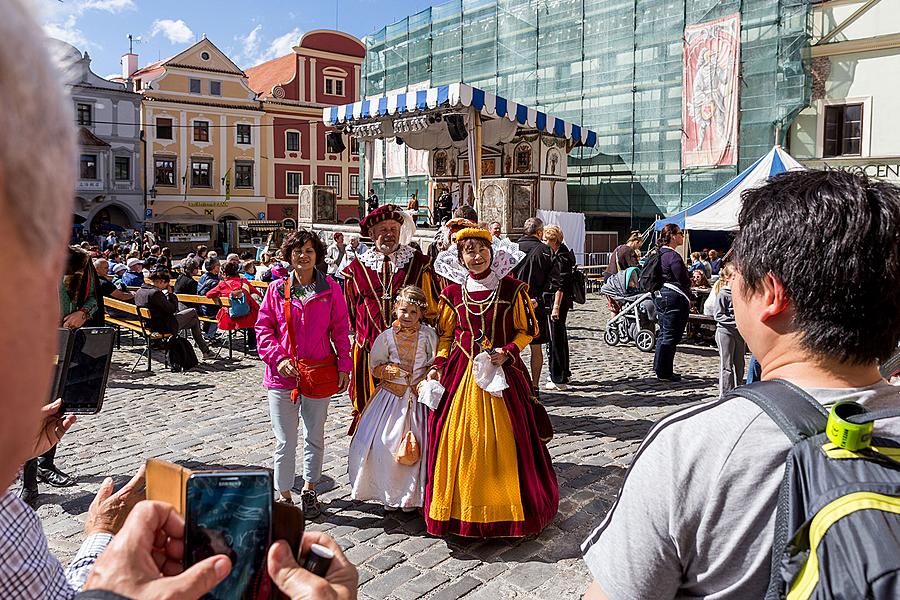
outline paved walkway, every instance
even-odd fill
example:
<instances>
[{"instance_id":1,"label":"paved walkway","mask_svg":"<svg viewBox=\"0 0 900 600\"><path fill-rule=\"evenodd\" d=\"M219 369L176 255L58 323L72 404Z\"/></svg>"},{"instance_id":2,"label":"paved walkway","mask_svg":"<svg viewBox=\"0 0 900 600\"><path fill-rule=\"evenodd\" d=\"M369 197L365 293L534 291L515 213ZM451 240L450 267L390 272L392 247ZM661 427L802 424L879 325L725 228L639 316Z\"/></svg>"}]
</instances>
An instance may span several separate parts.
<instances>
[{"instance_id":1,"label":"paved walkway","mask_svg":"<svg viewBox=\"0 0 900 600\"><path fill-rule=\"evenodd\" d=\"M594 296L570 315L574 382L566 393L543 394L556 434L549 447L559 481L561 501L557 518L537 539L476 541L427 537L421 516L399 513L386 516L379 506L349 501L347 469L349 402L346 396L333 402L327 430L323 502L328 512L309 528L327 531L339 541L360 571L360 598L431 598L538 599L579 597L591 580L579 552L579 544L609 509L630 459L650 427L666 413L714 394L718 359L714 348L686 347L677 356L675 369L686 376L680 384L662 385L651 377L652 354L641 353L634 346L610 348L601 341L607 314L604 301ZM110 474L119 487L147 457L159 457L195 467L270 466L274 442L261 383L262 363L235 353L235 360L219 359L188 373L172 373L157 364L153 375L127 373L137 351L125 346L116 354L103 413L80 418L59 450L59 465L78 476L78 486L62 490L45 487L39 510L52 551L65 561L73 556L82 538L83 517L101 480Z\"/></svg>"}]
</instances>

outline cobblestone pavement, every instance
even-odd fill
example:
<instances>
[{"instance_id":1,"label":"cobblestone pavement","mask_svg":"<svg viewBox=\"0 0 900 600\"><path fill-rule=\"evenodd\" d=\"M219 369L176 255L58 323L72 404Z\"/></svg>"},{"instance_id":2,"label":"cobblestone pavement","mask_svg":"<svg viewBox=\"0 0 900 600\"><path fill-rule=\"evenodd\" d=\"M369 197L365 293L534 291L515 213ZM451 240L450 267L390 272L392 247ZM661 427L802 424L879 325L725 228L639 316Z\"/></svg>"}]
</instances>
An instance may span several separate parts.
<instances>
[{"instance_id":1,"label":"cobblestone pavement","mask_svg":"<svg viewBox=\"0 0 900 600\"><path fill-rule=\"evenodd\" d=\"M431 598L538 599L579 597L591 580L579 552L580 543L608 510L634 451L653 424L669 412L714 394L718 359L714 348L686 346L676 356L676 370L686 376L681 383L664 385L651 377L652 356L631 346L607 347L601 339L607 313L604 300L593 295L586 305L577 307L569 316L574 384L564 393L542 394L557 433L549 446L558 478L561 498L558 517L534 539L477 541L427 537L421 516L396 513L386 515L380 506L349 501L347 467L349 402L346 396L332 401L327 430L324 485L319 489L327 513L308 526L334 536L360 570L360 598ZM196 371L173 374L156 363L153 375L127 372L139 351L124 345L116 354L104 408L100 415L81 417L62 444L58 456L59 465L78 476L78 486L61 490L43 487L39 511L51 549L65 562L74 555L82 539L84 515L102 479L109 474L120 487L147 457L158 457L196 467L270 465L274 445L262 383L262 362L236 352L234 360L207 361Z\"/></svg>"}]
</instances>

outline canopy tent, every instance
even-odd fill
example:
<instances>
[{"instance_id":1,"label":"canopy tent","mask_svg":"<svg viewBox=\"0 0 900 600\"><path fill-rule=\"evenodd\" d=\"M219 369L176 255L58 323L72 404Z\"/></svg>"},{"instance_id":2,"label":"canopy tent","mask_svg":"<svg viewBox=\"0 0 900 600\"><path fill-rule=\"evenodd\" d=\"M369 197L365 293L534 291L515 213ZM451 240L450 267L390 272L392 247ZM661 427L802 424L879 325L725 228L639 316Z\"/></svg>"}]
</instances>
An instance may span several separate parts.
<instances>
[{"instance_id":1,"label":"canopy tent","mask_svg":"<svg viewBox=\"0 0 900 600\"><path fill-rule=\"evenodd\" d=\"M567 141L567 151L576 146L596 146L597 134L593 131L464 83L454 83L422 90L396 93L367 99L350 104L323 108L323 124L347 131L360 141L396 138L415 150L433 150L454 147L467 150L472 164L469 175L473 191L477 194L482 173L482 148L510 142L523 129L532 129ZM374 162L374 144L366 144L365 160L369 166ZM365 190L371 187L372 168L365 168Z\"/></svg>"},{"instance_id":2,"label":"canopy tent","mask_svg":"<svg viewBox=\"0 0 900 600\"><path fill-rule=\"evenodd\" d=\"M779 146L774 146L772 150L707 197L684 210L667 218L656 221L655 226L657 232L670 223L676 223L682 230L733 231L738 230L738 218L741 208L741 195L744 191L761 186L772 176L791 170L801 170L805 168Z\"/></svg>"},{"instance_id":3,"label":"canopy tent","mask_svg":"<svg viewBox=\"0 0 900 600\"><path fill-rule=\"evenodd\" d=\"M412 92L404 92L368 99L346 105L326 107L323 111L323 119L326 125L354 124L368 122L381 122L382 132L373 127L369 136L366 131L356 133L362 139L388 138L401 135L405 143L415 149L434 149L453 145L446 123L413 122L400 124L404 131L397 131L392 119L386 117L399 116L408 112L410 116L436 108L451 109L471 108L478 112L486 131L483 143L491 145L487 130L498 129L510 130L509 126L501 122L489 127L489 122L495 119L505 119L512 125L510 137L516 133L516 125L531 128L572 141L575 145L593 147L597 141L597 133L577 125L463 83L456 83Z\"/></svg>"}]
</instances>

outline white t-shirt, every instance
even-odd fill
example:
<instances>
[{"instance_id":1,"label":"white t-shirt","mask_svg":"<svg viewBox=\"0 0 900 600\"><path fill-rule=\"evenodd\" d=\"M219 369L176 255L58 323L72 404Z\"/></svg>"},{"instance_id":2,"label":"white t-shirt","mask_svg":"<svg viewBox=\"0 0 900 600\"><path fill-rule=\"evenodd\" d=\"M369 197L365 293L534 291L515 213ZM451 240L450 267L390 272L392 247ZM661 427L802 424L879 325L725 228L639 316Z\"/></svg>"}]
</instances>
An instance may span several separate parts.
<instances>
[{"instance_id":1,"label":"white t-shirt","mask_svg":"<svg viewBox=\"0 0 900 600\"><path fill-rule=\"evenodd\" d=\"M757 405L743 398L707 402L669 415L653 428L634 457L616 502L601 524L581 545L587 566L610 600L643 599L743 599L763 598L769 581L776 504L790 442L778 427ZM858 401L871 410L900 406L900 388L881 383L864 388L805 390L825 405L844 399ZM875 434L900 439L900 418L876 422Z\"/></svg>"}]
</instances>

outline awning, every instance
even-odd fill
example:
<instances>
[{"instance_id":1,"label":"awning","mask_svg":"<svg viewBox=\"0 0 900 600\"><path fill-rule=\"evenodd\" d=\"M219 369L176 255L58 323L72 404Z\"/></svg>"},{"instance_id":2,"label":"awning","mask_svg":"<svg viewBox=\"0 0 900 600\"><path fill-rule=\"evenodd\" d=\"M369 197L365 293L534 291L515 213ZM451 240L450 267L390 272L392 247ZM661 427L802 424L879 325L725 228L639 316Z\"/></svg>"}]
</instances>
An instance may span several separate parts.
<instances>
[{"instance_id":1,"label":"awning","mask_svg":"<svg viewBox=\"0 0 900 600\"><path fill-rule=\"evenodd\" d=\"M159 215L146 221L149 223L164 223L183 224L206 225L214 225L218 223L213 217L203 215L189 214L167 214Z\"/></svg>"},{"instance_id":2,"label":"awning","mask_svg":"<svg viewBox=\"0 0 900 600\"><path fill-rule=\"evenodd\" d=\"M597 142L597 133L577 125L463 83L455 83L424 90L387 95L340 106L333 106L323 109L323 120L326 125L330 125L372 119L442 107L453 108L471 107L480 112L484 118L504 118L514 123L544 132L548 134L574 141L578 145L593 147Z\"/></svg>"},{"instance_id":3,"label":"awning","mask_svg":"<svg viewBox=\"0 0 900 600\"><path fill-rule=\"evenodd\" d=\"M249 228L260 231L273 231L283 227L282 221L270 220L249 220L247 221L240 221L238 226Z\"/></svg>"}]
</instances>

